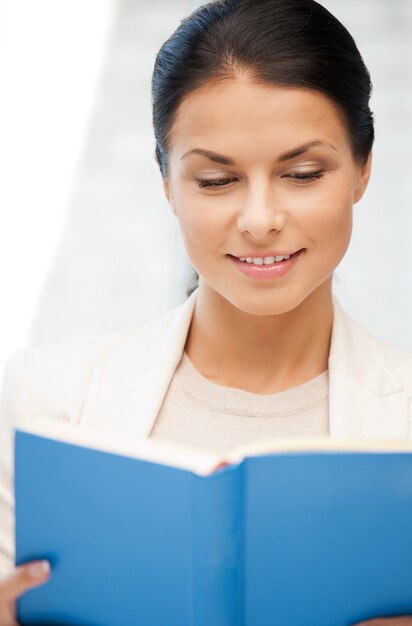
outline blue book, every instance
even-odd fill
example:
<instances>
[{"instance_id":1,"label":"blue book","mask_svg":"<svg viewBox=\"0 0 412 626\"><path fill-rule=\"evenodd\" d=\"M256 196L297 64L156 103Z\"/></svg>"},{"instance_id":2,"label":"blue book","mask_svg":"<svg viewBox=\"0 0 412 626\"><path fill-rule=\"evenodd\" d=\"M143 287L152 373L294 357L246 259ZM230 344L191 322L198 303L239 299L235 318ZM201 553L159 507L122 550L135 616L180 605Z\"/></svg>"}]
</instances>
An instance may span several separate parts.
<instances>
[{"instance_id":1,"label":"blue book","mask_svg":"<svg viewBox=\"0 0 412 626\"><path fill-rule=\"evenodd\" d=\"M377 616L412 614L412 444L403 441L345 441L321 439L271 441L239 448L222 458L168 442L128 438L45 421L41 426L15 430L16 564L45 557L53 565L49 581L21 596L17 605L17 618L22 625L107 626L346 626Z\"/></svg>"}]
</instances>

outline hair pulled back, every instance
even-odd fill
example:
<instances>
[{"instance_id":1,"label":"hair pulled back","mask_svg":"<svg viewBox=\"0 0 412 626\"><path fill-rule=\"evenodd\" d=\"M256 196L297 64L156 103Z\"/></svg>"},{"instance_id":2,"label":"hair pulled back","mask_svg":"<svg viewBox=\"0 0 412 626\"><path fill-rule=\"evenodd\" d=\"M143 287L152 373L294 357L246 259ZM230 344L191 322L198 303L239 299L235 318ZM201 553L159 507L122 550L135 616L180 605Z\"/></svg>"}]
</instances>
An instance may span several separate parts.
<instances>
[{"instance_id":1,"label":"hair pulled back","mask_svg":"<svg viewBox=\"0 0 412 626\"><path fill-rule=\"evenodd\" d=\"M374 141L373 114L369 107L372 85L369 72L352 36L339 20L315 0L217 0L201 6L182 21L177 29L159 50L155 62L152 79L153 124L156 143L156 156L163 179L168 177L168 155L172 127L179 107L186 95L208 83L217 83L245 73L256 83L271 85L308 88L319 91L333 101L346 129L353 157L361 165L366 162ZM196 287L195 282L189 289L188 294Z\"/></svg>"}]
</instances>

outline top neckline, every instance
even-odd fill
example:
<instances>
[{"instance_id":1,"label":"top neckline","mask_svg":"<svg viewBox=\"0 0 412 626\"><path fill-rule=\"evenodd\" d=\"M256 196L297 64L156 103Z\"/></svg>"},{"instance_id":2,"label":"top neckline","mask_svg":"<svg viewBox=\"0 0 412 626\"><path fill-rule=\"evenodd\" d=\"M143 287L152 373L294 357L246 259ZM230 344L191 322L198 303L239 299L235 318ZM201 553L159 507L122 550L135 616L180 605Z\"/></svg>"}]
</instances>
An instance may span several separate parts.
<instances>
[{"instance_id":1,"label":"top neckline","mask_svg":"<svg viewBox=\"0 0 412 626\"><path fill-rule=\"evenodd\" d=\"M184 393L199 404L213 411L246 416L261 417L272 417L290 415L310 409L327 398L329 391L329 381L328 370L298 386L279 392L268 394L258 394L237 388L220 385L209 380L197 371L185 350L175 372L174 380Z\"/></svg>"}]
</instances>

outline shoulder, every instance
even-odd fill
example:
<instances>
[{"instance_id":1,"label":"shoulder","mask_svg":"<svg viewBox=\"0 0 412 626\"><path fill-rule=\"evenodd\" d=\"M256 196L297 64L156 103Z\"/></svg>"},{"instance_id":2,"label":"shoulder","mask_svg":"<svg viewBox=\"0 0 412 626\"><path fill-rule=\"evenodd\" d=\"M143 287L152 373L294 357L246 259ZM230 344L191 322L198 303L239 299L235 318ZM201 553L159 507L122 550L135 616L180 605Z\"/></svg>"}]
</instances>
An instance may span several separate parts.
<instances>
[{"instance_id":1,"label":"shoulder","mask_svg":"<svg viewBox=\"0 0 412 626\"><path fill-rule=\"evenodd\" d=\"M412 351L382 340L380 340L380 345L385 355L407 385L412 388Z\"/></svg>"},{"instance_id":2,"label":"shoulder","mask_svg":"<svg viewBox=\"0 0 412 626\"><path fill-rule=\"evenodd\" d=\"M192 309L193 298L159 315L136 327L80 339L72 339L35 346L17 351L9 357L4 372L1 399L1 413L30 415L30 417L54 416L66 420L75 421L81 412L93 374L94 366L100 366L105 369L107 363L114 363L124 354L132 353L138 361L147 360L175 337L185 328Z\"/></svg>"},{"instance_id":3,"label":"shoulder","mask_svg":"<svg viewBox=\"0 0 412 626\"><path fill-rule=\"evenodd\" d=\"M344 370L349 376L356 380L363 381L368 385L373 379L376 383L376 388L400 387L399 383L403 383L406 388L412 389L412 351L396 345L377 336L366 327L350 315L342 306L337 296L333 293L334 319L330 354L332 366L336 369ZM387 385L389 379L393 381Z\"/></svg>"},{"instance_id":4,"label":"shoulder","mask_svg":"<svg viewBox=\"0 0 412 626\"><path fill-rule=\"evenodd\" d=\"M39 413L53 414L57 406L66 413L60 417L70 418L78 413L91 376L93 367L118 347L128 342L136 334L136 329L128 329L87 338L61 341L35 346L17 351L9 357L4 371L1 396L1 412L19 418L30 417Z\"/></svg>"},{"instance_id":5,"label":"shoulder","mask_svg":"<svg viewBox=\"0 0 412 626\"><path fill-rule=\"evenodd\" d=\"M406 348L397 345L378 337L369 330L358 323L351 319L351 324L357 326L359 332L357 333L356 338L360 341L360 332L367 341L361 341L361 347L364 348L367 346L375 348L381 352L387 361L402 378L405 378L410 386L412 385L412 352ZM371 350L365 354L365 357L374 356L375 350ZM371 367L375 364L370 363Z\"/></svg>"}]
</instances>

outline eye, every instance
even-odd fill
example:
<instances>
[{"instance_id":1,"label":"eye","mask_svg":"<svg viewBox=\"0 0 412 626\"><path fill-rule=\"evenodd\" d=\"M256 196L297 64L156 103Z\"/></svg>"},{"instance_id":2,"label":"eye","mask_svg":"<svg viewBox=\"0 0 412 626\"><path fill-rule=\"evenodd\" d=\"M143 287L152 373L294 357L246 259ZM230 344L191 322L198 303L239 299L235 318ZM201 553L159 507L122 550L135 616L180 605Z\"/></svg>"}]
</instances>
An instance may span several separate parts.
<instances>
[{"instance_id":1,"label":"eye","mask_svg":"<svg viewBox=\"0 0 412 626\"><path fill-rule=\"evenodd\" d=\"M232 178L210 179L207 180L203 179L197 179L198 187L201 188L222 187L232 182L236 182L237 178L236 178L230 177Z\"/></svg>"},{"instance_id":2,"label":"eye","mask_svg":"<svg viewBox=\"0 0 412 626\"><path fill-rule=\"evenodd\" d=\"M197 183L199 188L215 188L227 186L229 184L238 180L237 178L233 177L228 178L214 179L197 179ZM311 182L314 180L319 179L325 174L324 170L320 170L318 171L305 173L301 172L298 172L294 174L285 175L284 177L294 179L303 182L299 184L306 184Z\"/></svg>"},{"instance_id":3,"label":"eye","mask_svg":"<svg viewBox=\"0 0 412 626\"><path fill-rule=\"evenodd\" d=\"M302 172L298 172L294 174L285 175L284 177L289 178L291 178L300 181L304 184L310 183L314 180L319 179L324 175L325 171L324 170L320 170L319 171L304 173Z\"/></svg>"}]
</instances>

